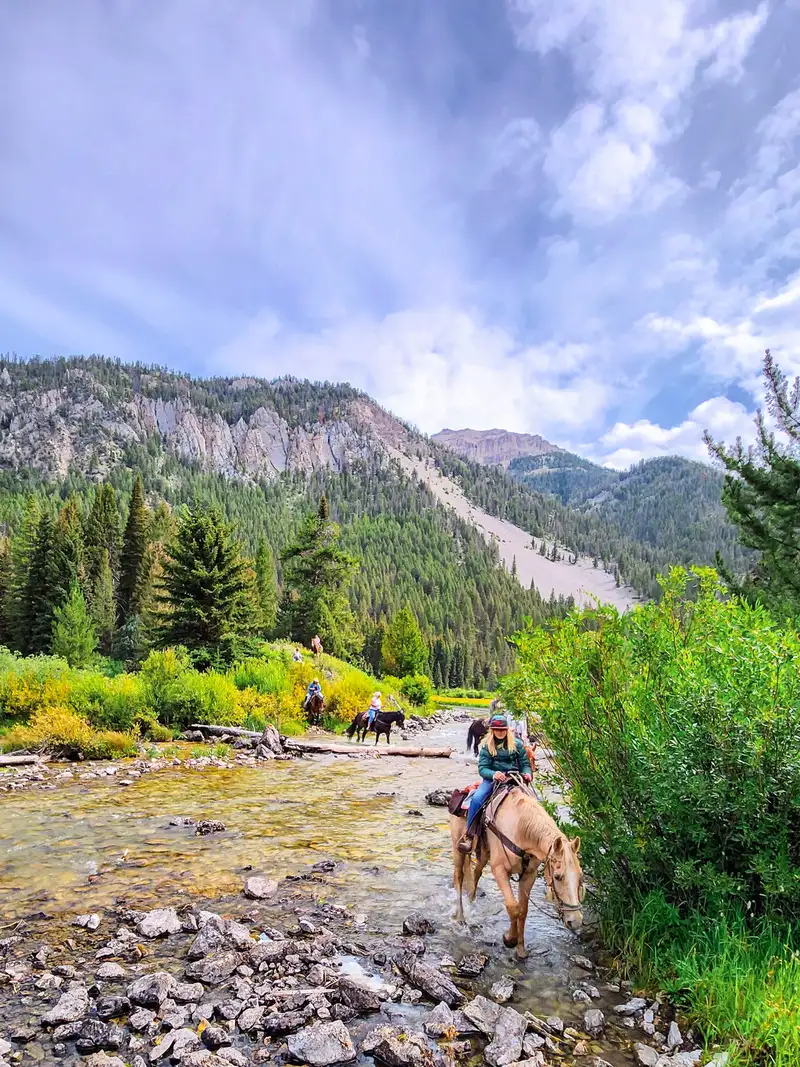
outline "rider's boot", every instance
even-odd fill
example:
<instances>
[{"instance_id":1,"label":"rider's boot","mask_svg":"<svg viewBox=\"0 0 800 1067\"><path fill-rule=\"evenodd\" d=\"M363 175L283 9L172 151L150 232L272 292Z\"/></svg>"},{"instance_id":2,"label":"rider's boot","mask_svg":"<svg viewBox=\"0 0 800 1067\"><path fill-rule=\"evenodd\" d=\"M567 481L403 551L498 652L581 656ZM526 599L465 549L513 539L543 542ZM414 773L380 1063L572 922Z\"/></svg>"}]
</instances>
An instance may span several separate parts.
<instances>
[{"instance_id":1,"label":"rider's boot","mask_svg":"<svg viewBox=\"0 0 800 1067\"><path fill-rule=\"evenodd\" d=\"M457 844L458 851L464 854L468 855L473 851L474 843L473 834L465 833Z\"/></svg>"}]
</instances>

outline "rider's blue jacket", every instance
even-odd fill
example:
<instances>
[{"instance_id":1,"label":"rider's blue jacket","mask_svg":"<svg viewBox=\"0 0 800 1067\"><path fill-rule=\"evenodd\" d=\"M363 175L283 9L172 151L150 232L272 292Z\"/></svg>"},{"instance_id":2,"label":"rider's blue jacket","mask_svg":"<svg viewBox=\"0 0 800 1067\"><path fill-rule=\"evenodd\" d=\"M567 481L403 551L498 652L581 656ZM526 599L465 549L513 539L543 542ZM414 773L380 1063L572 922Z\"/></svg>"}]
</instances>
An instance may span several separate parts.
<instances>
[{"instance_id":1,"label":"rider's blue jacket","mask_svg":"<svg viewBox=\"0 0 800 1067\"><path fill-rule=\"evenodd\" d=\"M482 779L492 781L497 772L516 772L522 775L533 775L532 768L524 746L519 738L514 738L514 748L509 749L508 743L496 744L497 754L493 757L485 744L480 748L478 764L478 770Z\"/></svg>"}]
</instances>

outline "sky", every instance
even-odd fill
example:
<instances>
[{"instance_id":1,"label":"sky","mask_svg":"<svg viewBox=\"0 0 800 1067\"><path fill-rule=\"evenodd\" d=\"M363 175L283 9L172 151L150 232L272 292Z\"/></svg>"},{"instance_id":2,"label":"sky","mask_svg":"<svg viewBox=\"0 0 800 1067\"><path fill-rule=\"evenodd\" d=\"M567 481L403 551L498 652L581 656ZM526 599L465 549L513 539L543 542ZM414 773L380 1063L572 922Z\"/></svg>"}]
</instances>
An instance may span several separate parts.
<instances>
[{"instance_id":1,"label":"sky","mask_svg":"<svg viewBox=\"0 0 800 1067\"><path fill-rule=\"evenodd\" d=\"M422 430L498 427L540 435L617 468L663 453L704 459L703 429L722 441L749 434L761 395L760 366L767 346L789 374L800 368L800 0L254 0L28 0L0 5L0 349L23 357L97 353L203 374L249 374L349 381Z\"/></svg>"}]
</instances>

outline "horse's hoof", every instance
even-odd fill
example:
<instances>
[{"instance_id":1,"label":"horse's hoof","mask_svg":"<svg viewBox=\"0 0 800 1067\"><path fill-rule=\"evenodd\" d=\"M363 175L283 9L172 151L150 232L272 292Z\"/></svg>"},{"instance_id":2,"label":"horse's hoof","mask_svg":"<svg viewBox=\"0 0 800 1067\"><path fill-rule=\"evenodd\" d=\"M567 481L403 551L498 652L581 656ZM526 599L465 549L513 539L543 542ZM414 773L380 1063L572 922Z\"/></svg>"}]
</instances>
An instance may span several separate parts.
<instances>
[{"instance_id":1,"label":"horse's hoof","mask_svg":"<svg viewBox=\"0 0 800 1067\"><path fill-rule=\"evenodd\" d=\"M528 958L528 951L523 948L517 947L516 958L521 961Z\"/></svg>"},{"instance_id":2,"label":"horse's hoof","mask_svg":"<svg viewBox=\"0 0 800 1067\"><path fill-rule=\"evenodd\" d=\"M514 936L509 937L505 932L503 935L503 941L504 945L508 948L512 948L516 946L518 942L518 938Z\"/></svg>"}]
</instances>

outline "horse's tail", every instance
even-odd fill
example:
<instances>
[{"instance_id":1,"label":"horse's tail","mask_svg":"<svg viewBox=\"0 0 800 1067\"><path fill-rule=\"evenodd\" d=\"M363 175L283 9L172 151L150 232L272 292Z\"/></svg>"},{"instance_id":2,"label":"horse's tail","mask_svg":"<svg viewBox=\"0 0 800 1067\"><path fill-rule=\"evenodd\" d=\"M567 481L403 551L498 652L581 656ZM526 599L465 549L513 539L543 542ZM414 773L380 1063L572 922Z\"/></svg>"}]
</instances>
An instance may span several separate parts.
<instances>
[{"instance_id":1,"label":"horse's tail","mask_svg":"<svg viewBox=\"0 0 800 1067\"><path fill-rule=\"evenodd\" d=\"M360 713L357 713L354 718L346 732L346 735L351 738L352 738L357 728L360 716Z\"/></svg>"}]
</instances>

